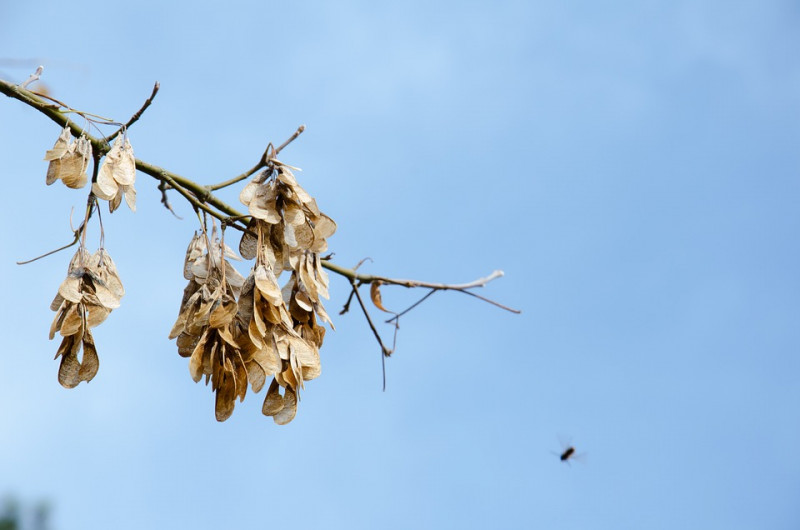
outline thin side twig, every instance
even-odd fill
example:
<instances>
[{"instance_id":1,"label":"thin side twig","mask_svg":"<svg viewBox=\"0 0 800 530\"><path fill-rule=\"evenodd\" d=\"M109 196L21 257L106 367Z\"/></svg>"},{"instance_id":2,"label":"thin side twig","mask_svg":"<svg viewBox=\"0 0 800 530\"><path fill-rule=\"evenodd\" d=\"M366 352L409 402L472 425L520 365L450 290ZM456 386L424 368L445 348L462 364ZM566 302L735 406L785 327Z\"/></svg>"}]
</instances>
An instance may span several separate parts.
<instances>
[{"instance_id":1,"label":"thin side twig","mask_svg":"<svg viewBox=\"0 0 800 530\"><path fill-rule=\"evenodd\" d=\"M123 126L107 138L107 142L111 142L115 137L119 135L122 130L126 130L138 120L149 106L151 105L160 88L160 83L156 80L151 94L145 101L142 106Z\"/></svg>"},{"instance_id":2,"label":"thin side twig","mask_svg":"<svg viewBox=\"0 0 800 530\"><path fill-rule=\"evenodd\" d=\"M404 315L419 305L439 290L435 289L431 289L430 291L417 301L410 306L404 310L396 314L391 318L385 321L385 323L390 323L393 321L397 320Z\"/></svg>"},{"instance_id":3,"label":"thin side twig","mask_svg":"<svg viewBox=\"0 0 800 530\"><path fill-rule=\"evenodd\" d=\"M281 144L274 152L272 156L276 156L287 146L297 138L300 134L304 132L305 128L305 125L300 125L297 130L293 133L291 137Z\"/></svg>"},{"instance_id":4,"label":"thin side twig","mask_svg":"<svg viewBox=\"0 0 800 530\"><path fill-rule=\"evenodd\" d=\"M17 261L16 265L25 265L67 249L78 243L85 235L87 225L95 206L95 198L94 193L90 192L87 199L86 213L84 219L77 229L73 229L73 240L69 243L63 246L45 253L41 255L31 259L23 261ZM97 165L93 171L93 178L96 178Z\"/></svg>"},{"instance_id":5,"label":"thin side twig","mask_svg":"<svg viewBox=\"0 0 800 530\"><path fill-rule=\"evenodd\" d=\"M275 150L270 142L267 147L258 163L252 168L237 176L217 184L205 186L208 191L215 191L230 186L248 178L261 169L270 165L270 159L274 158L279 152L293 141L305 130L305 126L301 125L292 135Z\"/></svg>"},{"instance_id":6,"label":"thin side twig","mask_svg":"<svg viewBox=\"0 0 800 530\"><path fill-rule=\"evenodd\" d=\"M170 203L168 197L167 193L168 187L167 182L162 180L159 184L157 188L162 193L161 201L162 205L172 213L177 219L182 220L182 218L175 212Z\"/></svg>"},{"instance_id":7,"label":"thin side twig","mask_svg":"<svg viewBox=\"0 0 800 530\"><path fill-rule=\"evenodd\" d=\"M16 264L21 265L32 263L38 260L54 254L67 249L77 244L80 239L81 235L80 230L84 227L81 225L78 230L75 231L73 241L63 246L31 259L23 261L17 261Z\"/></svg>"},{"instance_id":8,"label":"thin side twig","mask_svg":"<svg viewBox=\"0 0 800 530\"><path fill-rule=\"evenodd\" d=\"M388 357L392 352L384 344L378 332L360 295L356 283L353 279L351 282L353 292L364 314L369 326L373 333L381 348L381 355L383 379L383 389L385 392L386 384L385 357Z\"/></svg>"},{"instance_id":9,"label":"thin side twig","mask_svg":"<svg viewBox=\"0 0 800 530\"><path fill-rule=\"evenodd\" d=\"M43 66L39 65L33 74L31 74L27 80L20 84L20 88L27 89L27 86L36 81L39 80L41 75L43 71Z\"/></svg>"},{"instance_id":10,"label":"thin side twig","mask_svg":"<svg viewBox=\"0 0 800 530\"><path fill-rule=\"evenodd\" d=\"M260 162L250 169L239 175L215 185L211 185L204 187L209 191L214 191L230 186L248 178L265 166Z\"/></svg>"}]
</instances>

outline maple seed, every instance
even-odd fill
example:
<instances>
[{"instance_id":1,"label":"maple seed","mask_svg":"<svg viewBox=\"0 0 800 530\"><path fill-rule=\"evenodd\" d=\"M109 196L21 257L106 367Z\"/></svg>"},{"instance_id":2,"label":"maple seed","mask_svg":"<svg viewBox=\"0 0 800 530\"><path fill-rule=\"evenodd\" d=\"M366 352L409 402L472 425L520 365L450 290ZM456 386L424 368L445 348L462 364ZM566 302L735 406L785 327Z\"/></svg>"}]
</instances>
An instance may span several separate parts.
<instances>
[{"instance_id":1,"label":"maple seed","mask_svg":"<svg viewBox=\"0 0 800 530\"><path fill-rule=\"evenodd\" d=\"M97 181L92 184L92 191L98 198L109 201L109 208L112 213L121 204L123 196L131 211L135 212L135 204L136 192L134 186L136 170L134 153L126 134L122 134L116 137L113 145L107 154L98 172Z\"/></svg>"},{"instance_id":2,"label":"maple seed","mask_svg":"<svg viewBox=\"0 0 800 530\"><path fill-rule=\"evenodd\" d=\"M74 142L69 127L65 127L62 131L53 148L46 152L44 160L49 162L46 178L46 184L50 185L60 179L68 188L79 189L86 185L88 178L86 171L92 152L91 144L84 134Z\"/></svg>"}]
</instances>

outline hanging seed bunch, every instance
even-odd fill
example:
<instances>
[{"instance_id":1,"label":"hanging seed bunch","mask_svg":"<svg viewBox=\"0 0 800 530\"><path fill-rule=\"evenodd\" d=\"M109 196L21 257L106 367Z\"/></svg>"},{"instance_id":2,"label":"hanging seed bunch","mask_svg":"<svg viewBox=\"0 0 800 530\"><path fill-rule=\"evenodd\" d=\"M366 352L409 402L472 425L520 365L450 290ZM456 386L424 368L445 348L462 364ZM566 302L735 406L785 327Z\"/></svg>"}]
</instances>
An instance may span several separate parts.
<instances>
[{"instance_id":1,"label":"hanging seed bunch","mask_svg":"<svg viewBox=\"0 0 800 530\"><path fill-rule=\"evenodd\" d=\"M216 419L222 422L232 414L236 398L243 400L246 394L248 379L246 362L253 362L236 341L234 321L239 309L237 299L240 295L244 279L224 256L237 257L223 242L218 240L215 226L211 238L205 233L195 234L187 250L184 266L184 276L189 282L185 289L179 316L170 334L170 338L177 338L180 356L190 357L189 368L193 380L197 382L205 376L206 384L211 381L212 389L216 394Z\"/></svg>"},{"instance_id":2,"label":"hanging seed bunch","mask_svg":"<svg viewBox=\"0 0 800 530\"><path fill-rule=\"evenodd\" d=\"M99 361L93 337L90 330L104 321L114 308L119 307L124 290L113 261L102 247L93 255L81 247L70 261L67 278L61 284L51 306L56 315L51 326L49 336L52 341L58 331L63 338L55 358L61 357L58 379L61 385L67 388L74 388L82 381L90 382L98 371ZM77 358L82 349L82 359Z\"/></svg>"},{"instance_id":3,"label":"hanging seed bunch","mask_svg":"<svg viewBox=\"0 0 800 530\"><path fill-rule=\"evenodd\" d=\"M291 422L297 411L297 394L305 382L320 375L319 351L326 331L319 321L331 323L320 298L328 298L328 276L322 268L319 253L328 249L327 239L336 231L336 223L320 211L315 200L298 183L288 166L272 158L269 168L244 187L239 197L253 217L250 227L255 236L245 233L238 248L244 258L256 258L256 265L251 274L255 287L253 293L253 315L247 330L253 344L269 351L273 360L276 353L280 363L264 400L262 412L280 424ZM283 271L292 271L290 279L281 290L277 280Z\"/></svg>"},{"instance_id":4,"label":"hanging seed bunch","mask_svg":"<svg viewBox=\"0 0 800 530\"><path fill-rule=\"evenodd\" d=\"M49 162L46 178L46 184L51 185L57 180L61 180L68 188L78 189L84 187L88 179L86 172L92 152L91 144L84 134L76 140L72 137L69 127L65 127L62 131L53 148L46 152L44 160Z\"/></svg>"},{"instance_id":5,"label":"hanging seed bunch","mask_svg":"<svg viewBox=\"0 0 800 530\"><path fill-rule=\"evenodd\" d=\"M136 172L134 152L127 136L127 132L123 131L121 135L117 136L111 148L107 154L99 170L96 182L92 186L92 191L98 198L109 201L109 209L112 213L120 206L123 196L130 210L135 212L136 192L134 186Z\"/></svg>"},{"instance_id":6,"label":"hanging seed bunch","mask_svg":"<svg viewBox=\"0 0 800 530\"><path fill-rule=\"evenodd\" d=\"M331 322L321 302L321 298L328 298L328 277L322 268L319 254L327 249L326 239L334 233L336 225L329 217L319 211L315 201L297 182L289 167L273 159L267 170L259 175L243 189L240 198L252 215L251 223L240 244L240 251L245 259L255 259L255 264L247 278L243 280L223 257L234 254L225 246L196 234L187 250L183 276L190 281L185 290L179 316L169 338L177 338L179 354L190 359L190 372L196 382L205 374L216 394L216 418L222 422L231 415L236 398L243 400L248 383L254 392L260 392L269 376L273 377L262 407L263 413L279 424L289 423L296 415L299 391L305 382L321 374L319 355L325 332L322 322ZM291 271L291 277L281 289L278 278L285 271Z\"/></svg>"}]
</instances>

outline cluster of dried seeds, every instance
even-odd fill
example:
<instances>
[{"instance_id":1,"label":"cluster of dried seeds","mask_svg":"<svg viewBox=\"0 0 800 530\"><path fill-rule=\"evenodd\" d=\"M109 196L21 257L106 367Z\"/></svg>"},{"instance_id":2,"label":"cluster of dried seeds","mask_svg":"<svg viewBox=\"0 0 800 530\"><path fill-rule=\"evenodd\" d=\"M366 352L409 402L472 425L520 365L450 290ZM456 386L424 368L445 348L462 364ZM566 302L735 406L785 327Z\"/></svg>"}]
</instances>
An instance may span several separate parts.
<instances>
[{"instance_id":1,"label":"cluster of dried seeds","mask_svg":"<svg viewBox=\"0 0 800 530\"><path fill-rule=\"evenodd\" d=\"M243 189L240 198L249 209L252 219L240 243L240 252L244 258L257 260L246 280L242 278L224 257L235 255L224 243L216 241L215 229L209 239L206 233L194 236L187 250L183 276L190 281L185 290L178 318L169 338L177 338L179 354L190 359L190 373L197 383L204 374L216 393L216 419L222 422L232 414L236 397L243 401L248 383L256 393L264 386L268 375L273 377L261 410L279 424L289 423L296 415L299 391L307 381L321 374L319 352L325 333L324 322L332 324L320 300L328 297L328 278L322 267L319 253L327 249L326 239L335 232L336 224L318 209L316 202L297 182L289 167L271 159L269 169L259 175ZM285 271L291 271L291 276L282 289L277 278Z\"/></svg>"},{"instance_id":2,"label":"cluster of dried seeds","mask_svg":"<svg viewBox=\"0 0 800 530\"><path fill-rule=\"evenodd\" d=\"M92 186L92 191L98 198L109 201L109 209L112 213L120 206L123 196L131 211L135 211L136 192L134 186L136 172L134 152L126 134L117 136L113 145L107 154L99 170L96 182Z\"/></svg>"},{"instance_id":3,"label":"cluster of dried seeds","mask_svg":"<svg viewBox=\"0 0 800 530\"><path fill-rule=\"evenodd\" d=\"M120 206L123 197L131 210L135 211L136 192L134 186L136 170L134 153L126 132L123 128L123 133L118 135L100 167L96 181L92 185L92 191L95 196L109 202L109 208L112 213ZM92 155L92 146L85 134L74 141L70 129L67 125L62 131L53 148L46 152L44 160L50 162L46 177L46 184L50 185L60 179L66 186L76 189L84 187L88 179L86 171Z\"/></svg>"},{"instance_id":4,"label":"cluster of dried seeds","mask_svg":"<svg viewBox=\"0 0 800 530\"><path fill-rule=\"evenodd\" d=\"M50 340L59 332L63 339L55 357L61 357L58 379L61 385L67 388L73 388L83 381L89 382L96 374L99 366L98 356L90 329L102 323L114 308L119 307L124 290L113 261L103 247L93 254L80 247L70 262L66 279L62 283L50 307L56 314L50 329ZM77 358L83 348L82 359Z\"/></svg>"},{"instance_id":5,"label":"cluster of dried seeds","mask_svg":"<svg viewBox=\"0 0 800 530\"><path fill-rule=\"evenodd\" d=\"M219 421L224 421L232 414L236 398L244 399L247 387L247 363L251 362L243 352L235 337L237 328L234 323L238 310L237 300L245 280L231 265L225 256L235 256L232 250L216 239L216 228L209 239L206 233L195 234L187 250L184 266L184 276L189 282L185 289L179 316L170 333L170 338L176 338L180 356L190 357L190 374L196 383L204 376L212 382L212 388L216 393L216 416Z\"/></svg>"},{"instance_id":6,"label":"cluster of dried seeds","mask_svg":"<svg viewBox=\"0 0 800 530\"><path fill-rule=\"evenodd\" d=\"M78 189L84 187L88 179L86 172L92 152L91 142L83 135L74 141L69 127L65 127L62 131L53 148L46 152L44 160L49 162L46 178L46 184L51 185L57 180L61 180L68 188Z\"/></svg>"}]
</instances>

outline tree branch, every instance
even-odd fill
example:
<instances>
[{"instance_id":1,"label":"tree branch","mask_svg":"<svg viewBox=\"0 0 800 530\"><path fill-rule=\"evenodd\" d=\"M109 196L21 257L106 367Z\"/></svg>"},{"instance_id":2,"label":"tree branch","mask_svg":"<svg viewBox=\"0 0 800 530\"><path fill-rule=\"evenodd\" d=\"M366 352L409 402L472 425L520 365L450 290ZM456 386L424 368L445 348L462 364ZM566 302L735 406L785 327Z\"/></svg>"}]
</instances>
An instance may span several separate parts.
<instances>
[{"instance_id":1,"label":"tree branch","mask_svg":"<svg viewBox=\"0 0 800 530\"><path fill-rule=\"evenodd\" d=\"M278 153L295 139L305 130L305 126L301 125L289 139L288 139L275 150L270 142L258 163L251 169L237 176L218 184L206 186L206 190L213 191L218 190L242 181L251 176L259 170L272 164L271 159L277 156Z\"/></svg>"},{"instance_id":2,"label":"tree branch","mask_svg":"<svg viewBox=\"0 0 800 530\"><path fill-rule=\"evenodd\" d=\"M385 392L386 385L385 357L391 356L392 351L385 346L377 330L372 321L368 311L358 290L358 286L355 279L351 279L352 290L364 314L369 326L373 333L381 349L382 374L383 376L383 389Z\"/></svg>"},{"instance_id":3,"label":"tree branch","mask_svg":"<svg viewBox=\"0 0 800 530\"><path fill-rule=\"evenodd\" d=\"M271 144L265 151L261 161L250 170L228 181L212 186L204 186L156 165L135 159L136 169L160 181L159 189L165 193L164 185L173 188L197 210L201 210L224 223L242 231L248 231L249 216L238 211L215 196L212 191L245 179L262 167L266 167L277 154L299 136L306 127L301 125L290 138L271 152ZM329 270L350 280L360 304L365 309L356 286L378 281L384 284L402 286L408 288L428 288L433 292L441 290L459 291L511 312L521 312L469 291L471 289L484 286L491 281L502 276L504 272L497 270L485 277L467 283L453 284L426 282L415 280L390 278L382 276L357 273L356 268L349 269L324 260L321 265ZM62 127L68 127L76 138L84 134L92 145L94 155L98 158L107 153L110 149L107 139L102 139L92 136L66 116L66 112L78 112L64 104L50 98L55 104L47 101L35 93L0 79L0 93L26 104L43 114ZM125 127L132 125L149 106L159 89L160 84L156 83L151 94L139 111L132 116ZM367 319L374 332L376 332L367 313ZM79 112L84 118L90 114ZM107 120L107 124L113 124L112 120ZM111 135L108 139L112 139L116 135ZM386 350L381 341L382 350Z\"/></svg>"}]
</instances>

